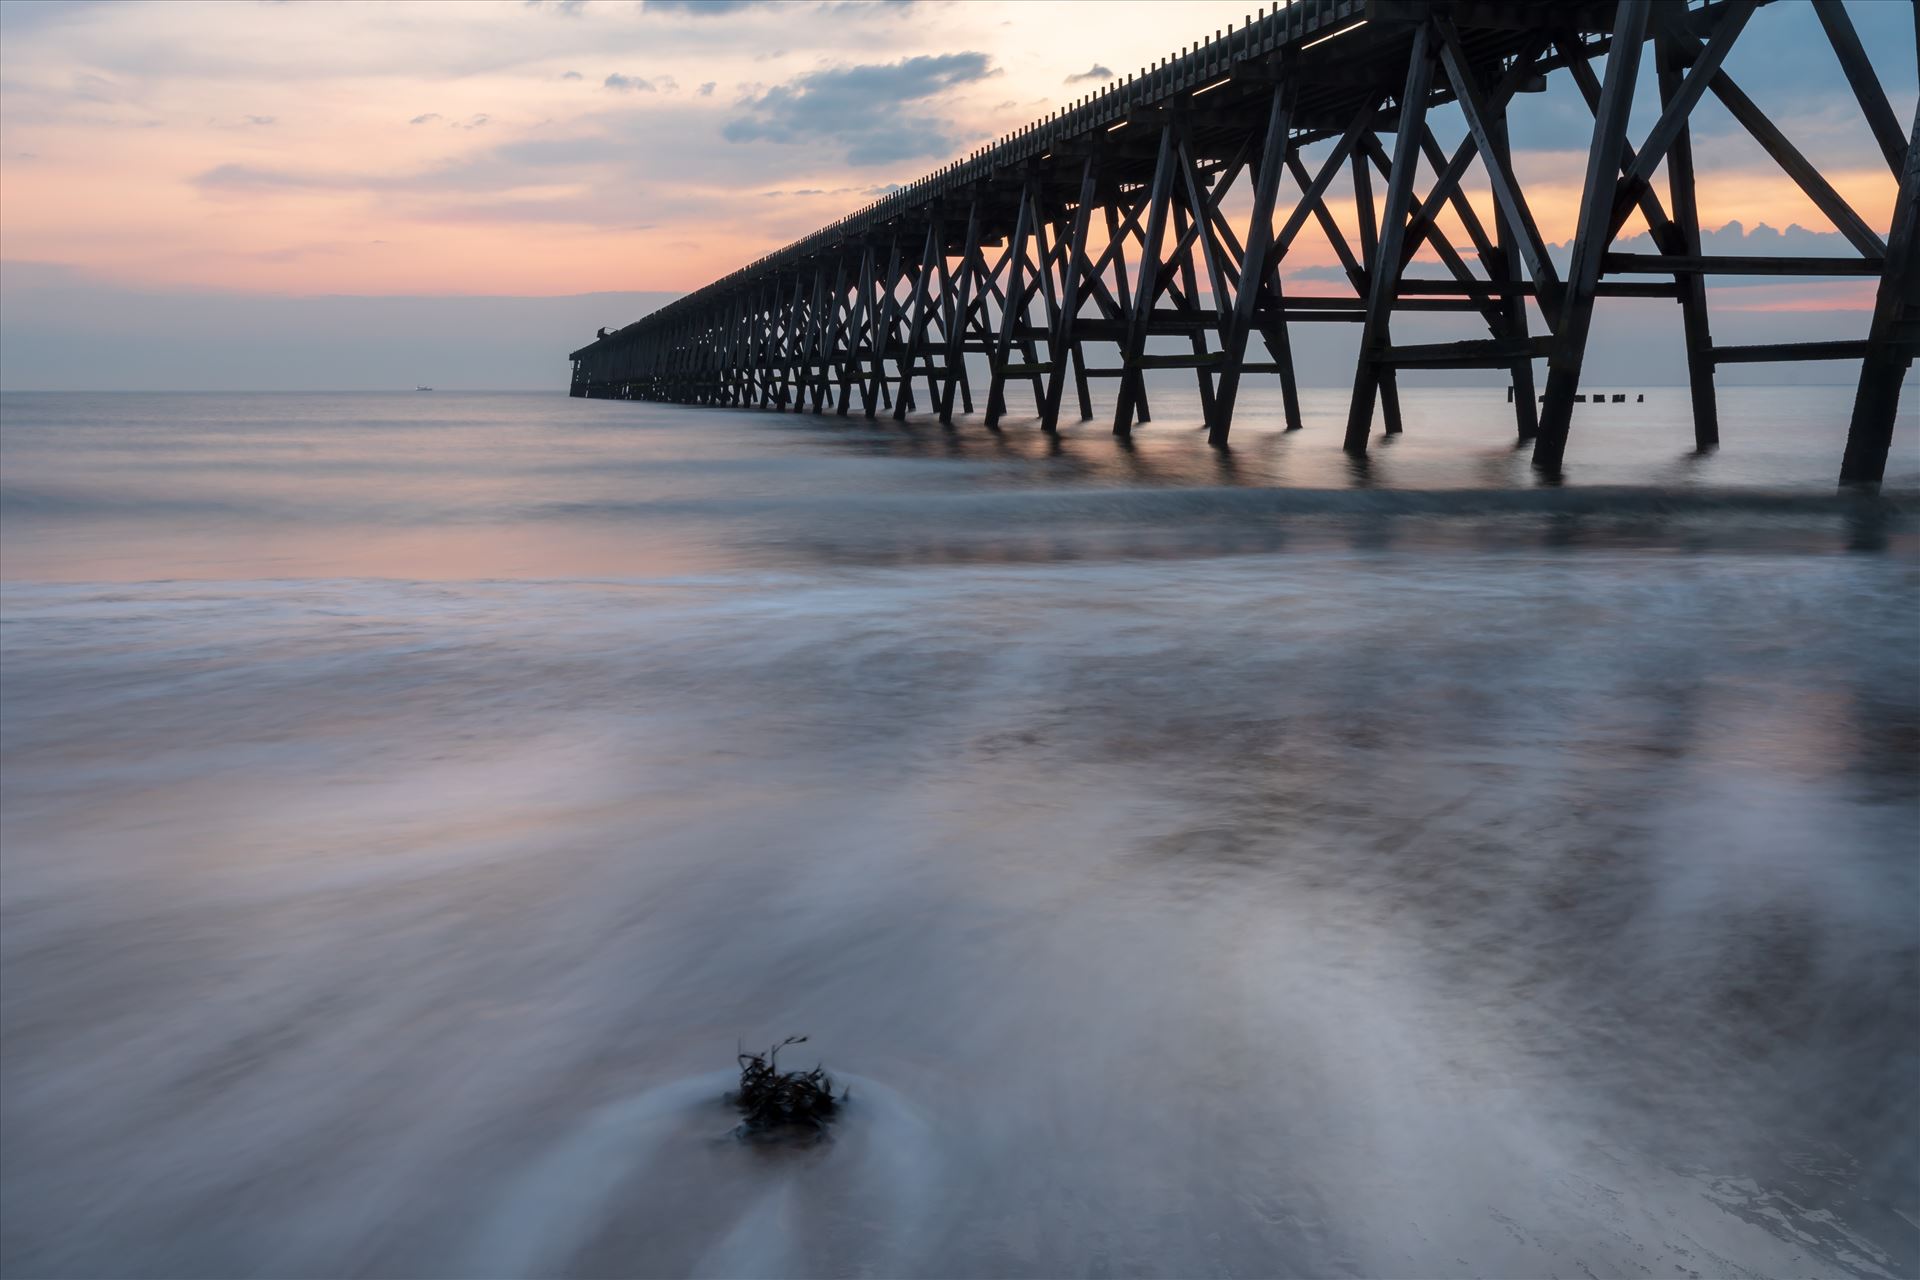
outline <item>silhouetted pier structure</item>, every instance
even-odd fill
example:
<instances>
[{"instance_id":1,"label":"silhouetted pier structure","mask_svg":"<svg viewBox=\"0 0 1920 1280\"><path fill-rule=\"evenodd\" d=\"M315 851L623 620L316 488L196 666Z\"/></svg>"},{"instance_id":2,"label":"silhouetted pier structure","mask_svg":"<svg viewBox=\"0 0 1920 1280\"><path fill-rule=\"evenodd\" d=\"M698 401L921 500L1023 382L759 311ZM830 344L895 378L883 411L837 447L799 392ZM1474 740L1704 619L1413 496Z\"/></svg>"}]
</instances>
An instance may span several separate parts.
<instances>
[{"instance_id":1,"label":"silhouetted pier structure","mask_svg":"<svg viewBox=\"0 0 1920 1280\"><path fill-rule=\"evenodd\" d=\"M1091 378L1118 379L1112 430L1123 436L1148 415L1144 370L1191 368L1211 442L1225 446L1246 377L1276 377L1288 430L1302 425L1289 332L1296 323L1352 323L1361 327L1344 448L1363 453L1377 412L1388 434L1400 431L1399 369L1508 369L1518 437L1542 472L1560 472L1596 304L1614 297L1672 298L1681 309L1697 448L1719 444L1714 368L1732 362L1862 360L1841 473L1842 484L1873 487L1882 479L1905 372L1920 346L1920 269L1913 244L1920 213L1920 118L1902 127L1839 0L1812 0L1829 45L1897 187L1889 227L1871 226L1725 70L1724 60L1750 26L1769 20L1762 0L1656 3L1651 0L1294 0L1089 96L573 353L572 395L876 415L928 407L947 423L982 399L990 428L1006 413L1008 384L1027 383L1043 430L1056 431L1070 384L1080 420L1092 418ZM1728 256L1702 253L1689 118L1711 94L1852 246L1851 257ZM1877 278L1873 318L1859 339L1740 346L1713 341L1705 284L1712 275ZM1586 171L1569 260L1556 265L1510 159L1507 117L1514 101L1566 74L1591 109ZM1349 292L1287 293L1279 267L1310 220L1337 254ZM1403 312L1457 312L1485 334L1452 342L1396 343L1391 321ZM1629 107L1641 75L1651 73L1662 110L1641 139L1628 138ZM1611 244L1637 209L1657 253L1615 253ZM1465 139L1448 151L1431 125L1442 109L1464 117ZM1410 278L1405 269L1423 244L1444 264L1447 279ZM1490 226L1461 184L1477 171L1494 197ZM1333 216L1336 189L1357 207L1357 238ZM1439 221L1444 210L1464 229L1471 248L1458 249ZM1149 338L1184 339L1185 352L1148 352ZM975 388L965 356L984 356L986 386ZM1546 359L1545 387L1536 398L1534 359ZM1528 298L1546 327L1533 333Z\"/></svg>"}]
</instances>

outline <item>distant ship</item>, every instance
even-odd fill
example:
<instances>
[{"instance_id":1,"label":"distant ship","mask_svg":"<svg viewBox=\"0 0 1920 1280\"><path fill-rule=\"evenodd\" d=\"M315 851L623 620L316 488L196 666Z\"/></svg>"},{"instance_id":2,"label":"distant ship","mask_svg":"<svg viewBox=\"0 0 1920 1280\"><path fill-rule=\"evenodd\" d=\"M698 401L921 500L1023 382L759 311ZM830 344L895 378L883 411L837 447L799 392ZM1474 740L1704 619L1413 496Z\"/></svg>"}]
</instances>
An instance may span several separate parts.
<instances>
[{"instance_id":1,"label":"distant ship","mask_svg":"<svg viewBox=\"0 0 1920 1280\"><path fill-rule=\"evenodd\" d=\"M419 385L415 387L417 392L430 392L434 390L434 388L430 386Z\"/></svg>"}]
</instances>

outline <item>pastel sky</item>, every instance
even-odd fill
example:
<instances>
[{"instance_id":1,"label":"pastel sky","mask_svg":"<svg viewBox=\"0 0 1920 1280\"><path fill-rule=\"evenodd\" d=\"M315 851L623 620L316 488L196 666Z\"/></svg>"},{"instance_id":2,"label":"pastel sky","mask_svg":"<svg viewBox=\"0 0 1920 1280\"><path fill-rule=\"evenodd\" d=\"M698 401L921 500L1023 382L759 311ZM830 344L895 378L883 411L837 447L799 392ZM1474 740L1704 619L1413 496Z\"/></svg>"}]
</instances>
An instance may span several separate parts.
<instances>
[{"instance_id":1,"label":"pastel sky","mask_svg":"<svg viewBox=\"0 0 1920 1280\"><path fill-rule=\"evenodd\" d=\"M65 288L268 297L521 297L687 291L1030 119L1248 15L1248 0L1147 0L697 3L669 0L392 0L386 3L54 3L0 2L0 302L15 294L9 324L32 323L20 297ZM1894 187L1806 4L1788 0L1762 10L1728 66L1871 222L1884 223ZM1703 221L1822 234L1828 223L1713 103L1698 122ZM1590 114L1560 85L1530 101L1515 130L1522 174L1549 239L1570 235ZM1854 2L1849 6L1904 121L1915 111L1914 29L1908 4ZM1744 290L1730 306L1858 308L1868 295L1855 283ZM1308 236L1291 268L1309 279L1335 259Z\"/></svg>"}]
</instances>

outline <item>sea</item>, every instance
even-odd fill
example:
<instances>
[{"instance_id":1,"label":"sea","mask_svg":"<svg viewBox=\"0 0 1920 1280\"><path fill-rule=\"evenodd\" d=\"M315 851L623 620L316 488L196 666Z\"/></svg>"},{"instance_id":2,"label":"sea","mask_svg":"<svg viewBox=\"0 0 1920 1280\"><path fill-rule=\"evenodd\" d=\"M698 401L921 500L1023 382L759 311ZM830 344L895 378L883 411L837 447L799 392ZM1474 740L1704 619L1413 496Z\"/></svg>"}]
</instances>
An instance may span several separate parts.
<instances>
[{"instance_id":1,"label":"sea","mask_svg":"<svg viewBox=\"0 0 1920 1280\"><path fill-rule=\"evenodd\" d=\"M1881 500L1836 495L1850 387L1724 388L1722 449L1695 454L1683 387L1577 406L1564 483L1535 480L1500 389L1405 387L1406 430L1355 462L1339 450L1345 392L1305 392L1306 430L1283 432L1274 399L1249 392L1224 453L1168 390L1130 442L1097 418L1048 437L1017 410L1002 427L574 399L555 393L0 395L0 1271L15 1277L968 1276L1895 1277L1920 1270L1920 414L1904 411ZM739 1053L804 1034L779 1063L827 1069L848 1100L823 1134L744 1139L728 1099Z\"/></svg>"}]
</instances>

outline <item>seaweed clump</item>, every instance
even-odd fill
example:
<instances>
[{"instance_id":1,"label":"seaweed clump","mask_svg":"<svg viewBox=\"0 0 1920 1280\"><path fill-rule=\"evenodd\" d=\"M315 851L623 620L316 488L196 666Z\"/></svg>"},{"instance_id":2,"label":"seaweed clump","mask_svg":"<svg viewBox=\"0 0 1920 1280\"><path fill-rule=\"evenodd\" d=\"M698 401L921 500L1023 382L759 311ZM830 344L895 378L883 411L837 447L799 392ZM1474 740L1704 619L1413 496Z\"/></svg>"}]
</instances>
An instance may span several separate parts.
<instances>
[{"instance_id":1,"label":"seaweed clump","mask_svg":"<svg viewBox=\"0 0 1920 1280\"><path fill-rule=\"evenodd\" d=\"M806 1035L789 1037L763 1054L743 1051L736 1055L741 1074L739 1089L732 1099L743 1114L740 1132L747 1135L770 1135L782 1132L820 1132L849 1096L844 1088L836 1097L833 1081L820 1065L805 1071L780 1071L776 1058L781 1049L807 1041Z\"/></svg>"}]
</instances>

